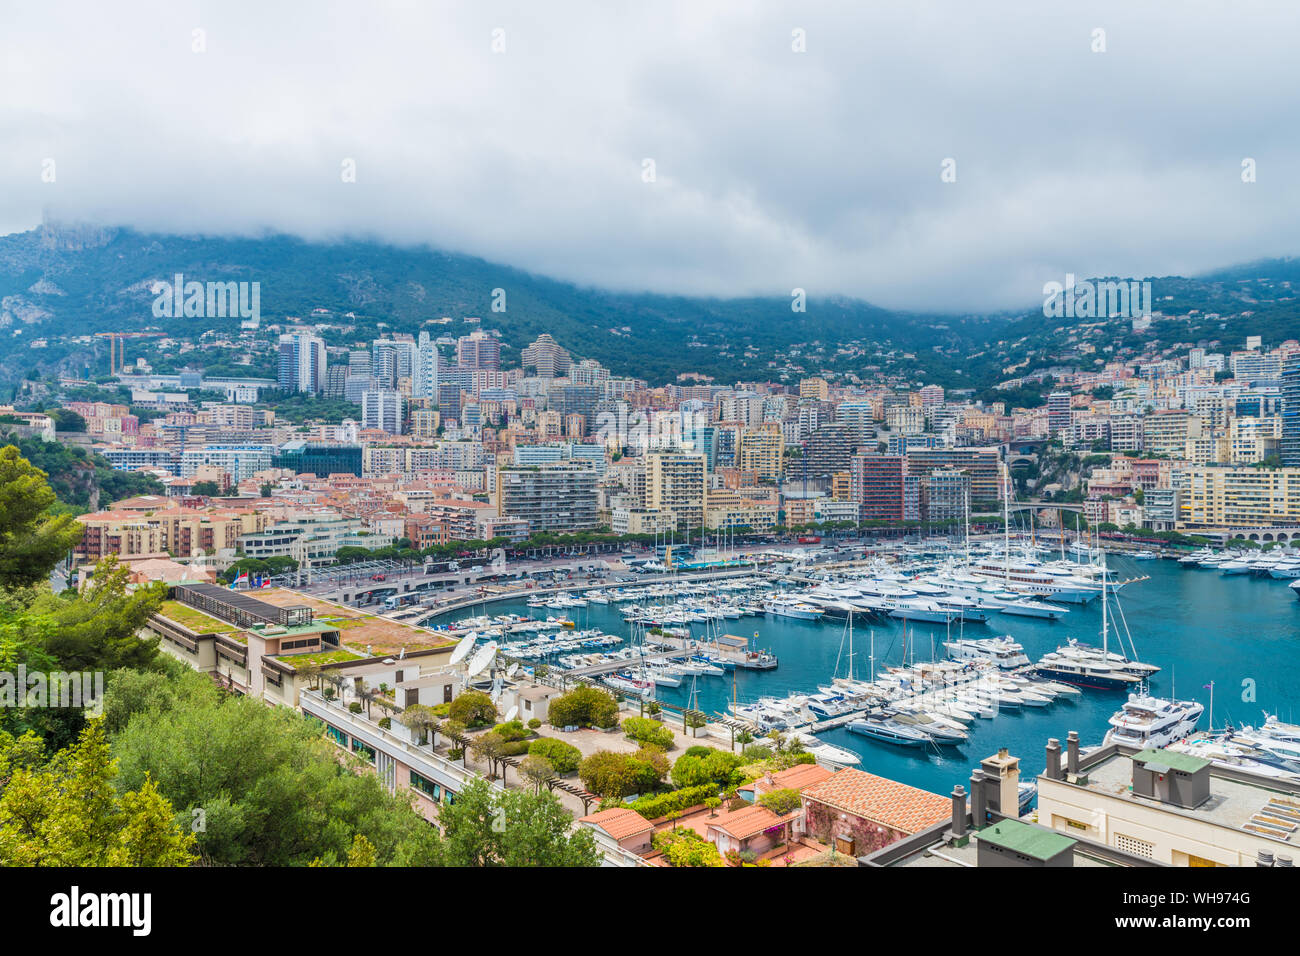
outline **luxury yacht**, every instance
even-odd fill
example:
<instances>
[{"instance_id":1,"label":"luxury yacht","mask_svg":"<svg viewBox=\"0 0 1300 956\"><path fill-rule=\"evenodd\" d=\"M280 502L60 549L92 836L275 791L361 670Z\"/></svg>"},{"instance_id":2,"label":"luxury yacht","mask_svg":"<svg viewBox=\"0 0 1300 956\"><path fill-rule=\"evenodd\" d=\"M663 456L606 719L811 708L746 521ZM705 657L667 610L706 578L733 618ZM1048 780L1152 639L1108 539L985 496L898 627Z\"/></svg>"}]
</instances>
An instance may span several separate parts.
<instances>
[{"instance_id":1,"label":"luxury yacht","mask_svg":"<svg viewBox=\"0 0 1300 956\"><path fill-rule=\"evenodd\" d=\"M1138 694L1131 694L1120 710L1108 720L1110 726L1102 746L1114 743L1143 748L1161 748L1185 738L1194 732L1205 707L1197 701L1176 701Z\"/></svg>"}]
</instances>

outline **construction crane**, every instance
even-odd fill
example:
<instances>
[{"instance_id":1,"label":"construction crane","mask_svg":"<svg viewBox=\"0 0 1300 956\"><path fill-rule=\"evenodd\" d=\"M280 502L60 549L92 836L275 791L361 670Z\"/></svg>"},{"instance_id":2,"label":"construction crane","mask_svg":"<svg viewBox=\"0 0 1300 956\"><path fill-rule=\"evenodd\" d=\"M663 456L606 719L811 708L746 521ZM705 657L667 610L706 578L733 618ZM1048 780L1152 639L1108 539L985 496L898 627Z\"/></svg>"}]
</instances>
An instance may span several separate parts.
<instances>
[{"instance_id":1,"label":"construction crane","mask_svg":"<svg viewBox=\"0 0 1300 956\"><path fill-rule=\"evenodd\" d=\"M116 374L125 370L125 339L130 338L157 337L165 336L167 333L155 331L153 332L108 332L96 333L97 337L104 337L109 339L110 347L110 374Z\"/></svg>"}]
</instances>

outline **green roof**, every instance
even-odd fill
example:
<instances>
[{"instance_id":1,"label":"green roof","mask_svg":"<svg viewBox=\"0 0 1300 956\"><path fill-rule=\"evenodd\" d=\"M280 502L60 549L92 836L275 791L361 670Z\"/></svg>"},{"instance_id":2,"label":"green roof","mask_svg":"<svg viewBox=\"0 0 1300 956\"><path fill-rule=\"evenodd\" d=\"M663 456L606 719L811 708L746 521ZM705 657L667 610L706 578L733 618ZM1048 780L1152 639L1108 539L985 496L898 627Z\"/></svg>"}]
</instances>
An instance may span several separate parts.
<instances>
[{"instance_id":1,"label":"green roof","mask_svg":"<svg viewBox=\"0 0 1300 956\"><path fill-rule=\"evenodd\" d=\"M1187 773L1193 773L1209 765L1211 761L1203 758L1168 750L1150 748L1133 755L1131 759L1143 765L1151 764L1154 771L1157 767L1163 767Z\"/></svg>"},{"instance_id":2,"label":"green roof","mask_svg":"<svg viewBox=\"0 0 1300 956\"><path fill-rule=\"evenodd\" d=\"M1076 840L1048 829L1012 820L1004 820L976 832L975 836L981 841L1040 860L1048 860L1076 844Z\"/></svg>"}]
</instances>

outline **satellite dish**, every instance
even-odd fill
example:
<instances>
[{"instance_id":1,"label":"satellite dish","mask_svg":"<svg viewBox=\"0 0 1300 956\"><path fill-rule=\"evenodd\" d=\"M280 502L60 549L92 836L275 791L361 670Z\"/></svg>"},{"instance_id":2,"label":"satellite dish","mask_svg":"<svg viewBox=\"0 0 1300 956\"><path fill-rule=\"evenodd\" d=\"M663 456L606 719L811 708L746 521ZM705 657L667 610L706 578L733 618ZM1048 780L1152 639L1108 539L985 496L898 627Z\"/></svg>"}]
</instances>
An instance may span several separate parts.
<instances>
[{"instance_id":1,"label":"satellite dish","mask_svg":"<svg viewBox=\"0 0 1300 956\"><path fill-rule=\"evenodd\" d=\"M498 645L493 641L477 650L467 665L467 677L472 678L487 668L495 658Z\"/></svg>"},{"instance_id":2,"label":"satellite dish","mask_svg":"<svg viewBox=\"0 0 1300 956\"><path fill-rule=\"evenodd\" d=\"M510 665L506 672L506 677L513 677L519 670L519 664L516 662Z\"/></svg>"},{"instance_id":3,"label":"satellite dish","mask_svg":"<svg viewBox=\"0 0 1300 956\"><path fill-rule=\"evenodd\" d=\"M514 705L509 709L504 718L504 722L510 722L518 715L518 706Z\"/></svg>"},{"instance_id":4,"label":"satellite dish","mask_svg":"<svg viewBox=\"0 0 1300 956\"><path fill-rule=\"evenodd\" d=\"M452 654L449 661L451 665L457 664L467 656L472 649L477 638L477 634L471 633L462 638Z\"/></svg>"}]
</instances>

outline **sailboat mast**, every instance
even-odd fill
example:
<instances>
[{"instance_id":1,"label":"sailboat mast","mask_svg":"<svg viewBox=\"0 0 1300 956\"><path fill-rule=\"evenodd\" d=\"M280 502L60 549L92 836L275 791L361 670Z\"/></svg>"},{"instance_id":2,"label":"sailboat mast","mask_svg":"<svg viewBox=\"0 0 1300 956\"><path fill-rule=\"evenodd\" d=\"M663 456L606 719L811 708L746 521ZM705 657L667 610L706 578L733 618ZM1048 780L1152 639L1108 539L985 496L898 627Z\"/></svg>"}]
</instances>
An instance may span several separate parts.
<instances>
[{"instance_id":1,"label":"sailboat mast","mask_svg":"<svg viewBox=\"0 0 1300 956\"><path fill-rule=\"evenodd\" d=\"M1003 467L1004 526L1004 587L1009 588L1009 498L1010 494L1009 483L1009 469L1004 462Z\"/></svg>"},{"instance_id":2,"label":"sailboat mast","mask_svg":"<svg viewBox=\"0 0 1300 956\"><path fill-rule=\"evenodd\" d=\"M1102 607L1102 630L1103 652L1103 662L1108 659L1108 600L1106 588L1107 584L1107 576L1105 555L1103 551L1102 558L1101 593Z\"/></svg>"}]
</instances>

